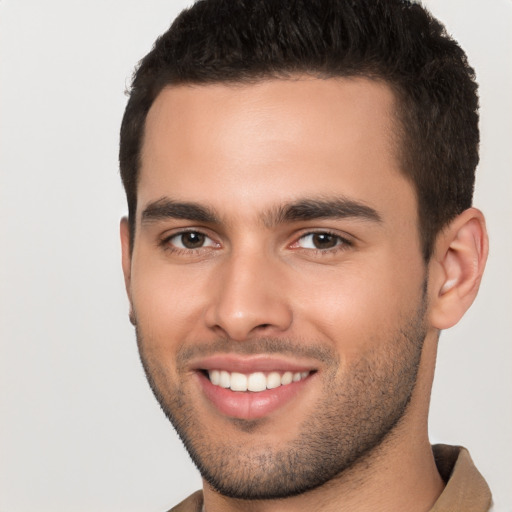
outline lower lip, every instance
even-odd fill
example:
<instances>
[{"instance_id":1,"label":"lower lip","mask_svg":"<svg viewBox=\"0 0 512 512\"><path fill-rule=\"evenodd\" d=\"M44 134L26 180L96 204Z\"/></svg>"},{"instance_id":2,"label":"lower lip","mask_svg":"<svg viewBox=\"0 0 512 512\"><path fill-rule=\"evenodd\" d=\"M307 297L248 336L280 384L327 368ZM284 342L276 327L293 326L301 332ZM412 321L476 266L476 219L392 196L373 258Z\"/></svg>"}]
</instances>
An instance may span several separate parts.
<instances>
[{"instance_id":1,"label":"lower lip","mask_svg":"<svg viewBox=\"0 0 512 512\"><path fill-rule=\"evenodd\" d=\"M313 375L311 375L302 380L285 385L259 392L239 392L213 385L206 375L201 372L198 372L199 379L204 393L221 414L234 418L241 419L250 420L262 418L281 408L291 401L304 387Z\"/></svg>"}]
</instances>

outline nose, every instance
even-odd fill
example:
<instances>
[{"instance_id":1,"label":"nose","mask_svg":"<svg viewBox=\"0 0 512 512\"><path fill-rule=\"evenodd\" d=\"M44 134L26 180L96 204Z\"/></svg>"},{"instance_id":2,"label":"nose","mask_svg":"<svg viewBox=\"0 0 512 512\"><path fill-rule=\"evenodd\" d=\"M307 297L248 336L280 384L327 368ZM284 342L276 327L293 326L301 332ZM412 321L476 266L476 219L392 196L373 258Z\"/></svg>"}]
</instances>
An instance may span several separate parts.
<instances>
[{"instance_id":1,"label":"nose","mask_svg":"<svg viewBox=\"0 0 512 512\"><path fill-rule=\"evenodd\" d=\"M216 282L206 314L206 321L209 328L221 335L237 341L243 341L259 334L264 334L270 336L279 334L289 329L292 323L292 312L286 297L288 288L285 283L284 275L278 263L261 255L241 255L233 256L223 263L216 278Z\"/></svg>"}]
</instances>

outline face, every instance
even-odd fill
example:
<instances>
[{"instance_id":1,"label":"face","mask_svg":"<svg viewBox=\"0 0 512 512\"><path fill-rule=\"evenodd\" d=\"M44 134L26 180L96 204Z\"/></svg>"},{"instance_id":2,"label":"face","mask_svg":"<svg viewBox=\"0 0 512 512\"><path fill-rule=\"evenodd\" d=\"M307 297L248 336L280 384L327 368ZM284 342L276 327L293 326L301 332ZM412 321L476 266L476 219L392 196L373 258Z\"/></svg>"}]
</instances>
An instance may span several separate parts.
<instances>
[{"instance_id":1,"label":"face","mask_svg":"<svg viewBox=\"0 0 512 512\"><path fill-rule=\"evenodd\" d=\"M386 85L362 79L271 80L251 85L180 86L163 90L151 108L147 120L138 196L135 243L131 257L128 250L128 230L123 227L125 272L142 361L155 395L173 423L205 479L222 494L241 498L272 498L296 495L333 479L384 442L396 425L406 421L411 407L425 332L425 266L421 257L415 194L412 186L400 173L395 144L394 97Z\"/></svg>"}]
</instances>

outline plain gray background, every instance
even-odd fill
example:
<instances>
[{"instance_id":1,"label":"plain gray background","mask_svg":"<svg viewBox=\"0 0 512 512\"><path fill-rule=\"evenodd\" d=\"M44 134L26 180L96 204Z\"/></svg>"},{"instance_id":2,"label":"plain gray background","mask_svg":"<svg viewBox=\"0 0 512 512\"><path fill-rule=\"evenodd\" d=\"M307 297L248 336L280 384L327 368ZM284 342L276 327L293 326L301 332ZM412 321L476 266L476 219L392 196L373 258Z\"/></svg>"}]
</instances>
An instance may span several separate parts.
<instances>
[{"instance_id":1,"label":"plain gray background","mask_svg":"<svg viewBox=\"0 0 512 512\"><path fill-rule=\"evenodd\" d=\"M117 164L118 131L126 99L123 93L135 65L187 1L83 0L0 0L0 512L164 511L200 486L200 480L176 436L151 395L138 360L121 273L117 223L126 210ZM493 489L498 511L512 511L512 176L512 0L428 0L427 4L465 49L481 83L481 156L475 204L486 212L491 240L491 254L479 297L463 321L453 329L442 334L436 379L433 392L430 430L433 441L466 445Z\"/></svg>"}]
</instances>

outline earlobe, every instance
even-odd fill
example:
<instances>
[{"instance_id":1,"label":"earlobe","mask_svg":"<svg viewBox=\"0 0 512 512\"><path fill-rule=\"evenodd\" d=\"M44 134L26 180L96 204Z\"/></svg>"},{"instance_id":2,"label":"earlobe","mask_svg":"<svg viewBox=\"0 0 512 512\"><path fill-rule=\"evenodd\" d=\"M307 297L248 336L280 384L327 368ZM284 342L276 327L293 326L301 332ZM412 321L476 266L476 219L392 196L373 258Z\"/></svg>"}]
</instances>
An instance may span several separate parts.
<instances>
[{"instance_id":1,"label":"earlobe","mask_svg":"<svg viewBox=\"0 0 512 512\"><path fill-rule=\"evenodd\" d=\"M446 329L456 324L461 318L474 301L478 291L488 254L488 238L483 214L475 208L470 208L454 219L437 237L434 254L431 261L430 319L432 326L438 329Z\"/></svg>"}]
</instances>

